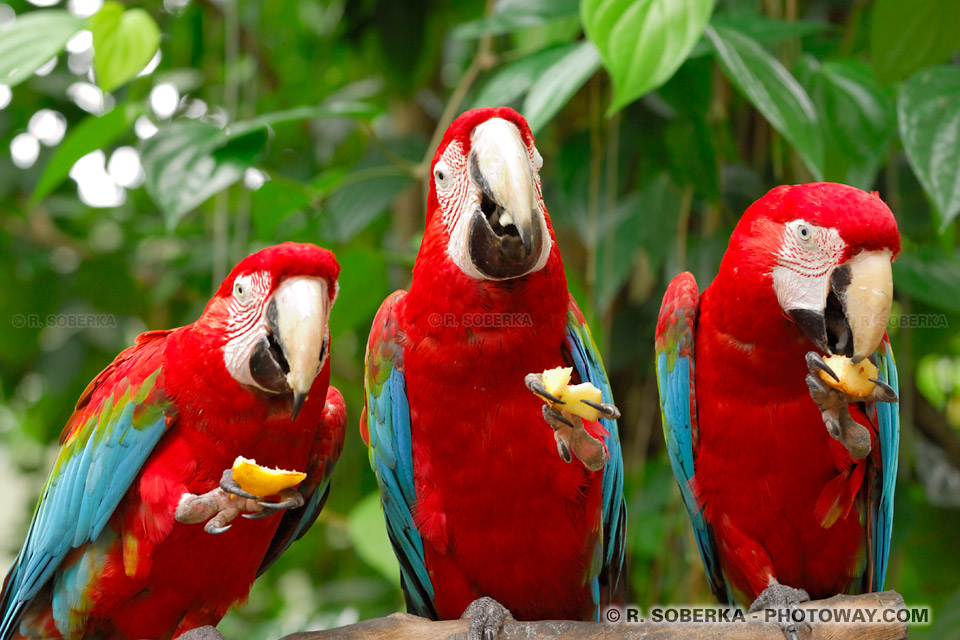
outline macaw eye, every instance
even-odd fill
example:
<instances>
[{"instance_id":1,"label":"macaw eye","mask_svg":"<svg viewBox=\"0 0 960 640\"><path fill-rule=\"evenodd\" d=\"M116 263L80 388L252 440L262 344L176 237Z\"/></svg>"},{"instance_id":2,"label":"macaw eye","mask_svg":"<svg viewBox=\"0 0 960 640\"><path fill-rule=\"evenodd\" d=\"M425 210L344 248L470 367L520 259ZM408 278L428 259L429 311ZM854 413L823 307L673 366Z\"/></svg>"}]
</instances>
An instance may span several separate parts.
<instances>
[{"instance_id":1,"label":"macaw eye","mask_svg":"<svg viewBox=\"0 0 960 640\"><path fill-rule=\"evenodd\" d=\"M809 241L812 237L812 232L808 226L804 224L800 224L796 229L797 236L801 241L805 242Z\"/></svg>"},{"instance_id":2,"label":"macaw eye","mask_svg":"<svg viewBox=\"0 0 960 640\"><path fill-rule=\"evenodd\" d=\"M443 189L447 188L450 181L450 173L449 169L444 162L441 161L436 164L434 170L434 175L438 188Z\"/></svg>"},{"instance_id":3,"label":"macaw eye","mask_svg":"<svg viewBox=\"0 0 960 640\"><path fill-rule=\"evenodd\" d=\"M233 290L234 297L241 302L245 302L248 296L250 286L247 278L243 277L239 277L235 282Z\"/></svg>"}]
</instances>

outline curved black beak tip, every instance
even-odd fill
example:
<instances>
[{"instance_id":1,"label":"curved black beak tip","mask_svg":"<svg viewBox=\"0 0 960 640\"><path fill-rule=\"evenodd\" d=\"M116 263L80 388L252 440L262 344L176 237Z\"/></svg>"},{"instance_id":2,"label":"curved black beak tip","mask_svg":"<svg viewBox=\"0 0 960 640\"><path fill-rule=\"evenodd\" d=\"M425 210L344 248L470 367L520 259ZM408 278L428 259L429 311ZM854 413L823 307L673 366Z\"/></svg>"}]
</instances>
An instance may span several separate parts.
<instances>
[{"instance_id":1,"label":"curved black beak tip","mask_svg":"<svg viewBox=\"0 0 960 640\"><path fill-rule=\"evenodd\" d=\"M793 321L807 336L819 350L825 353L830 353L827 341L826 324L824 312L808 309L790 309L786 312Z\"/></svg>"},{"instance_id":2,"label":"curved black beak tip","mask_svg":"<svg viewBox=\"0 0 960 640\"><path fill-rule=\"evenodd\" d=\"M294 392L293 395L291 419L296 419L302 407L308 396L308 394L304 393Z\"/></svg>"}]
</instances>

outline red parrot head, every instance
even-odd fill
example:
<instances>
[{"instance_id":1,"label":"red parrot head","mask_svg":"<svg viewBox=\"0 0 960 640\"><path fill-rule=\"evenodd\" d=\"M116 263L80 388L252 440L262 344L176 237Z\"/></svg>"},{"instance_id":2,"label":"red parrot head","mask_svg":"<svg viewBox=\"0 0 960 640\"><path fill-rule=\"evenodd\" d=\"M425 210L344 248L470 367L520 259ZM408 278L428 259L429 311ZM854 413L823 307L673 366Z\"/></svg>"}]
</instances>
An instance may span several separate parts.
<instances>
[{"instance_id":1,"label":"red parrot head","mask_svg":"<svg viewBox=\"0 0 960 640\"><path fill-rule=\"evenodd\" d=\"M329 316L338 291L339 266L332 252L313 245L288 242L253 253L236 265L207 306L197 324L217 336L226 370L237 383L272 396L292 396L292 417L296 417L315 379L325 365L329 352Z\"/></svg>"},{"instance_id":2,"label":"red parrot head","mask_svg":"<svg viewBox=\"0 0 960 640\"><path fill-rule=\"evenodd\" d=\"M885 332L892 301L892 261L900 251L900 239L894 215L878 195L845 185L830 182L776 187L751 206L739 222L729 243L734 263L749 267L734 276L746 286L771 287L782 310L821 351L852 357L856 362L868 356L879 346ZM749 273L759 274L760 281L751 283Z\"/></svg>"},{"instance_id":3,"label":"red parrot head","mask_svg":"<svg viewBox=\"0 0 960 640\"><path fill-rule=\"evenodd\" d=\"M431 186L428 203L427 232L442 234L448 256L464 274L476 280L503 280L520 277L543 268L550 254L552 241L546 209L542 199L539 172L542 160L526 121L512 109L501 107L477 109L462 114L449 127L435 154L431 168Z\"/></svg>"}]
</instances>

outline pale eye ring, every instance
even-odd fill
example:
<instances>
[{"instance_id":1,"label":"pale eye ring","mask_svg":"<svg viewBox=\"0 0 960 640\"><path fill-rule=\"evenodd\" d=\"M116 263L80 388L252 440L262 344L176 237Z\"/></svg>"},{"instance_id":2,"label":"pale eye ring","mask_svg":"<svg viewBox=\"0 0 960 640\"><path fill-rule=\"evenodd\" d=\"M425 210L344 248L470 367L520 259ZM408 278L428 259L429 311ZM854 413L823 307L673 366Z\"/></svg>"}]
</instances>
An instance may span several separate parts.
<instances>
[{"instance_id":1,"label":"pale eye ring","mask_svg":"<svg viewBox=\"0 0 960 640\"><path fill-rule=\"evenodd\" d=\"M809 227L805 224L801 224L797 226L796 232L798 237L801 241L805 242L809 241L812 237L812 233Z\"/></svg>"},{"instance_id":2,"label":"pale eye ring","mask_svg":"<svg viewBox=\"0 0 960 640\"><path fill-rule=\"evenodd\" d=\"M439 188L446 188L449 182L450 176L450 172L445 163L438 162L434 169L434 176Z\"/></svg>"},{"instance_id":3,"label":"pale eye ring","mask_svg":"<svg viewBox=\"0 0 960 640\"><path fill-rule=\"evenodd\" d=\"M235 282L233 290L234 295L238 300L243 301L246 299L247 293L249 288L242 278L238 278Z\"/></svg>"}]
</instances>

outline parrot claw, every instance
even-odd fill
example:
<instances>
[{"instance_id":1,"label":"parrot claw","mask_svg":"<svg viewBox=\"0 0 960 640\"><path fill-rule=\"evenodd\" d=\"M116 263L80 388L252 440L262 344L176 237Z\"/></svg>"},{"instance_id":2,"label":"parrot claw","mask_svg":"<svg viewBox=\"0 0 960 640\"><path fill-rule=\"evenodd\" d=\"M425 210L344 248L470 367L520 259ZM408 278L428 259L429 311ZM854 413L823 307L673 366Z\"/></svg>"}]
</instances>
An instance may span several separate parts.
<instances>
[{"instance_id":1,"label":"parrot claw","mask_svg":"<svg viewBox=\"0 0 960 640\"><path fill-rule=\"evenodd\" d=\"M223 473L220 482L220 487L224 492L238 496L247 499L258 499L259 497L243 490L233 477L232 469L226 469Z\"/></svg>"},{"instance_id":2,"label":"parrot claw","mask_svg":"<svg viewBox=\"0 0 960 640\"><path fill-rule=\"evenodd\" d=\"M247 518L249 513L258 514L265 510L258 498L230 485L232 478L232 470L228 469L222 475L220 486L200 495L185 492L181 497L174 514L176 522L183 524L197 524L205 521L204 530L211 535L220 535L233 527L230 523L242 514ZM268 515L276 511L271 511Z\"/></svg>"},{"instance_id":3,"label":"parrot claw","mask_svg":"<svg viewBox=\"0 0 960 640\"><path fill-rule=\"evenodd\" d=\"M504 622L508 619L512 620L513 616L505 607L491 597L482 597L473 601L461 615L461 620L465 619L469 620L469 627L467 636L468 640L496 640L502 630Z\"/></svg>"},{"instance_id":4,"label":"parrot claw","mask_svg":"<svg viewBox=\"0 0 960 640\"><path fill-rule=\"evenodd\" d=\"M800 640L801 635L809 635L811 629L809 623L805 622L798 624L794 621L793 611L799 611L799 604L810 600L809 594L805 590L793 588L772 580L770 585L764 590L750 606L749 612L753 613L763 610L770 610L780 612L786 611L790 613L783 616L787 618L786 622L777 622L786 637L790 640Z\"/></svg>"},{"instance_id":5,"label":"parrot claw","mask_svg":"<svg viewBox=\"0 0 960 640\"><path fill-rule=\"evenodd\" d=\"M871 399L875 401L888 402L898 402L898 395L894 389L889 384L878 378L870 378L869 380L875 383L876 386L871 395Z\"/></svg>"},{"instance_id":6,"label":"parrot claw","mask_svg":"<svg viewBox=\"0 0 960 640\"><path fill-rule=\"evenodd\" d=\"M562 413L554 409L549 404L544 404L542 410L542 414L546 422L556 430L563 426L571 428L576 428L573 422L564 417Z\"/></svg>"},{"instance_id":7,"label":"parrot claw","mask_svg":"<svg viewBox=\"0 0 960 640\"><path fill-rule=\"evenodd\" d=\"M808 369L811 373L814 373L818 370L823 371L833 378L835 380L839 382L839 377L825 361L820 354L814 351L806 353L806 361Z\"/></svg>"},{"instance_id":8,"label":"parrot claw","mask_svg":"<svg viewBox=\"0 0 960 640\"><path fill-rule=\"evenodd\" d=\"M540 373L530 373L525 376L524 382L528 389L537 395L550 401L555 404L565 404L562 400L547 392L547 391L543 383L542 374Z\"/></svg>"},{"instance_id":9,"label":"parrot claw","mask_svg":"<svg viewBox=\"0 0 960 640\"><path fill-rule=\"evenodd\" d=\"M608 403L596 403L592 401L581 398L581 402L595 409L609 419L615 420L620 418L621 415L619 410L615 405Z\"/></svg>"},{"instance_id":10,"label":"parrot claw","mask_svg":"<svg viewBox=\"0 0 960 640\"><path fill-rule=\"evenodd\" d=\"M232 528L232 524L228 524L224 526L215 526L214 524L215 520L211 520L204 526L204 530L208 533L215 535L219 535L223 533Z\"/></svg>"},{"instance_id":11,"label":"parrot claw","mask_svg":"<svg viewBox=\"0 0 960 640\"><path fill-rule=\"evenodd\" d=\"M256 503L263 509L256 513L244 514L243 517L249 519L258 519L265 518L287 509L300 508L305 504L305 500L300 492L294 488L281 491L280 493L281 501L277 502L259 501Z\"/></svg>"}]
</instances>

